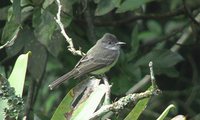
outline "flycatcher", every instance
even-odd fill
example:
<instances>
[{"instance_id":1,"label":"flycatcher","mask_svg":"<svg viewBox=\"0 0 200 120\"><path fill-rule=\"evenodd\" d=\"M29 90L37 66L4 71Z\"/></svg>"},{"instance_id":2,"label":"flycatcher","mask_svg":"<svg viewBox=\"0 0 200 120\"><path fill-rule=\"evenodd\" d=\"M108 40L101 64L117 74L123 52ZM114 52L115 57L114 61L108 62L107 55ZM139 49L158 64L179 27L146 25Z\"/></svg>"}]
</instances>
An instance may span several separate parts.
<instances>
[{"instance_id":1,"label":"flycatcher","mask_svg":"<svg viewBox=\"0 0 200 120\"><path fill-rule=\"evenodd\" d=\"M54 81L49 85L49 87L51 90L55 87L59 85L64 81L68 80L72 78L76 79L86 74L99 75L103 74L111 69L116 63L119 57L120 53L120 45L125 44L124 42L119 42L115 35L108 33L106 33L102 38L98 40L94 46L83 56L72 70Z\"/></svg>"}]
</instances>

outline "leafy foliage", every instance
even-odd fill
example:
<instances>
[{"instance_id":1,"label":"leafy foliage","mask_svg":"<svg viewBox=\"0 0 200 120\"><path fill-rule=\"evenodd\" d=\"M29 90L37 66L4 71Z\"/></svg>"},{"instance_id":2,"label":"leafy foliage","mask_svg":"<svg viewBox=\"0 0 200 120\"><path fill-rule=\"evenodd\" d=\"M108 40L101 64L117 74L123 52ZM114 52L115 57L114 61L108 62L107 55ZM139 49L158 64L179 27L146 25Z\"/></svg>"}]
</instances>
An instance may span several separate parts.
<instances>
[{"instance_id":1,"label":"leafy foliage","mask_svg":"<svg viewBox=\"0 0 200 120\"><path fill-rule=\"evenodd\" d=\"M163 92L163 94L150 100L148 105L142 114L138 114L139 119L147 119L149 120L158 118L157 112L159 114L171 103L176 105L178 113L186 115L191 119L199 119L198 115L199 107L199 76L200 71L199 58L199 23L195 20L195 16L199 13L200 5L199 0L195 0L191 1L187 0L184 1L178 0L161 1L149 0L61 0L62 7L61 18L68 36L72 38L75 48L86 52L103 34L107 32L115 34L119 40L128 43L122 47L121 54L116 66L106 74L113 85L111 89L111 100L114 101L125 95L127 91L143 78L149 71L148 65L149 61L153 61L154 65L154 71L156 75L156 80L159 87ZM67 49L68 44L60 32L60 29L54 19L57 13L57 4L55 0L14 0L12 1L2 1L0 5L0 24L1 46L8 42L11 42L0 50L0 73L7 78L10 74L16 60L19 55L31 51L31 55L28 64L28 70L26 74L23 92L21 95L27 103L25 106L25 113L28 117L28 119L32 119L36 117L42 119L50 119L59 107L58 106L62 100L71 99L69 97L62 99L79 81L75 80L70 80L53 91L49 91L48 86L55 79L72 69L80 57L72 55ZM130 112L133 108L132 104L124 110L120 111L117 115L113 114L109 118L118 119L124 119ZM181 45L175 43L185 34L190 34ZM148 89L149 84L144 84L137 92ZM181 47L176 51L172 51L171 48L178 45ZM172 118L177 113L173 111L167 117ZM190 26L191 32L187 31ZM16 75L14 78L17 79Z\"/></svg>"}]
</instances>

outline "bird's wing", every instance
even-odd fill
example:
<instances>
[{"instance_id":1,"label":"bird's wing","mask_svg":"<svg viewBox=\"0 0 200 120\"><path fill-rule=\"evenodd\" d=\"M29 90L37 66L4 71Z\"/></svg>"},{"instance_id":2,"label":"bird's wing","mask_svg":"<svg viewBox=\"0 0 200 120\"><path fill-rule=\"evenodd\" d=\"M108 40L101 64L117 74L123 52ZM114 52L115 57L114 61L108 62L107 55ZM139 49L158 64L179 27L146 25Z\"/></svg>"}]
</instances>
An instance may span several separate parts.
<instances>
[{"instance_id":1,"label":"bird's wing","mask_svg":"<svg viewBox=\"0 0 200 120\"><path fill-rule=\"evenodd\" d=\"M79 62L74 69L78 70L78 74L74 77L76 78L88 73L92 72L105 67L113 63L115 59L101 58L85 57L83 58L81 58L83 59L79 61Z\"/></svg>"}]
</instances>

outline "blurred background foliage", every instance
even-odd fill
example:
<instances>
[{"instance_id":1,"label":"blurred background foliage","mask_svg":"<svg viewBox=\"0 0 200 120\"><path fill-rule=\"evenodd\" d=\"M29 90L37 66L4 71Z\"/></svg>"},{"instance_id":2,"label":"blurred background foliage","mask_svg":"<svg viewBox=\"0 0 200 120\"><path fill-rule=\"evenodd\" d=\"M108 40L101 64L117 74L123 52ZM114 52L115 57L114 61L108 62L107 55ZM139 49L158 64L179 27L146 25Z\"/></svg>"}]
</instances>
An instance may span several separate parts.
<instances>
[{"instance_id":1,"label":"blurred background foliage","mask_svg":"<svg viewBox=\"0 0 200 120\"><path fill-rule=\"evenodd\" d=\"M198 93L200 80L200 66L199 61L200 41L199 43L200 24L195 20L195 16L200 12L200 0L105 0L61 0L62 8L61 18L66 29L66 33L71 37L76 48L80 48L85 53L103 34L107 32L115 34L119 40L128 43L122 48L121 55L117 64L107 75L112 85L112 102L125 95L127 91L143 78L149 71L148 64L151 59L154 63L154 71L156 75L157 84L162 91L161 95L152 98L148 106L140 118L149 120L157 118L168 105L172 103L177 107L176 111L172 112L169 118L181 113L191 119L196 120L200 119L200 94ZM25 101L25 114L32 118L50 119L56 108L68 91L78 83L78 80L71 80L53 91L48 90L48 84L71 69L81 57L72 55L67 49L68 44L60 32L59 27L54 19L57 12L57 6L55 0L5 0L0 2L0 22L1 46L10 41L7 46L0 50L0 73L7 78L10 74L15 61L18 56L23 53L32 52L29 61L25 84L23 93L23 97ZM123 119L134 105L130 105L112 118L114 119ZM184 42L180 44L176 43L180 37L187 33L188 26L191 26L192 31ZM137 93L143 91L149 87L150 82L137 89ZM172 50L175 44L181 47L180 49ZM14 36L18 37L12 41L11 40Z\"/></svg>"}]
</instances>

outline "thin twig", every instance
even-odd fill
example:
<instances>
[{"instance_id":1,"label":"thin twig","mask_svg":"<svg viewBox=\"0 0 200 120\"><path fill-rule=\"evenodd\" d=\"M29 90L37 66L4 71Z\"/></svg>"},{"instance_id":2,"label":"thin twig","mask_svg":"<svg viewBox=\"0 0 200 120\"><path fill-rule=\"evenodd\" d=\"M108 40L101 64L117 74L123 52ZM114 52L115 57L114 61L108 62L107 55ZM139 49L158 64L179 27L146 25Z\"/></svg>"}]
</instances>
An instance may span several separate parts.
<instances>
[{"instance_id":1,"label":"thin twig","mask_svg":"<svg viewBox=\"0 0 200 120\"><path fill-rule=\"evenodd\" d=\"M151 60L149 63L150 72L150 76L153 89L157 89L159 87L157 87L154 75L153 68L153 62Z\"/></svg>"},{"instance_id":2,"label":"thin twig","mask_svg":"<svg viewBox=\"0 0 200 120\"><path fill-rule=\"evenodd\" d=\"M58 7L58 11L55 18L54 18L57 23L59 26L61 30L61 33L69 44L68 49L72 54L77 55L83 56L85 54L80 50L76 50L74 47L72 39L66 34L64 27L63 23L62 25L60 14L61 16L61 10L62 6L60 2L60 0L56 0L57 2Z\"/></svg>"}]
</instances>

